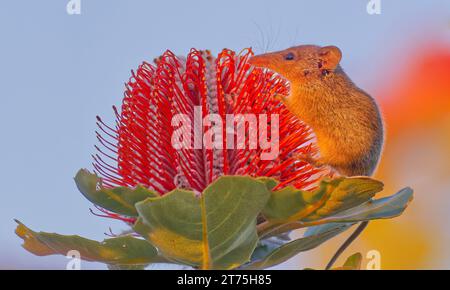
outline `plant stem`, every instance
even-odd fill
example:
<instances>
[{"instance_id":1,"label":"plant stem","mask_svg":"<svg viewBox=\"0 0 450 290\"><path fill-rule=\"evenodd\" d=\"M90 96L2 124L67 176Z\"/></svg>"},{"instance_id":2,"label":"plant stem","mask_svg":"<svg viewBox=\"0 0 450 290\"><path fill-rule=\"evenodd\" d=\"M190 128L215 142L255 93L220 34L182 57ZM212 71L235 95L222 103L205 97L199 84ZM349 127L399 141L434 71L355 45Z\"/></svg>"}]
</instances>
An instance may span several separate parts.
<instances>
[{"instance_id":1,"label":"plant stem","mask_svg":"<svg viewBox=\"0 0 450 290\"><path fill-rule=\"evenodd\" d=\"M339 257L350 245L364 230L367 226L369 222L367 221L363 221L356 229L347 239L340 247L336 252L327 265L325 269L326 270L330 270L333 265Z\"/></svg>"}]
</instances>

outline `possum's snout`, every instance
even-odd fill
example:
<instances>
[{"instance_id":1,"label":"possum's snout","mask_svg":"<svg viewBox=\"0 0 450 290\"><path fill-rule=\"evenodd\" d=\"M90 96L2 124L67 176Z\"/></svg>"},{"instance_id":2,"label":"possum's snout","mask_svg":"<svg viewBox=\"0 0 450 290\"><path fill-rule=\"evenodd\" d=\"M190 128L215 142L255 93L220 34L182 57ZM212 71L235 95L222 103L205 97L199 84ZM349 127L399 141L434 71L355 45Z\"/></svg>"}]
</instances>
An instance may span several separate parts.
<instances>
[{"instance_id":1,"label":"possum's snout","mask_svg":"<svg viewBox=\"0 0 450 290\"><path fill-rule=\"evenodd\" d=\"M288 78L289 74L288 74L291 69L291 63L287 63L282 59L282 55L279 53L267 53L263 54L254 56L249 59L249 63L254 66L268 69L284 77L284 78Z\"/></svg>"},{"instance_id":2,"label":"possum's snout","mask_svg":"<svg viewBox=\"0 0 450 290\"><path fill-rule=\"evenodd\" d=\"M260 67L266 68L270 68L272 63L271 57L263 54L264 55L258 55L254 56L249 59L249 63L255 66Z\"/></svg>"}]
</instances>

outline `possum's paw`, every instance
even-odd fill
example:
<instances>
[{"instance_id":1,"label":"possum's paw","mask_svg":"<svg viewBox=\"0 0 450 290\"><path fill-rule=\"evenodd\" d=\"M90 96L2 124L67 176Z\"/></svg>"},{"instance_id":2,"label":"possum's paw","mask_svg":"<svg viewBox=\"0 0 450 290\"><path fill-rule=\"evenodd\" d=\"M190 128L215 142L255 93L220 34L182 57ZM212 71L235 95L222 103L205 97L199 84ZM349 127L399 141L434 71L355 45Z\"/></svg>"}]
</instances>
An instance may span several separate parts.
<instances>
[{"instance_id":1,"label":"possum's paw","mask_svg":"<svg viewBox=\"0 0 450 290\"><path fill-rule=\"evenodd\" d=\"M328 166L319 158L315 158L310 154L298 154L293 157L296 159L296 160L308 163L317 168L322 168L326 166Z\"/></svg>"}]
</instances>

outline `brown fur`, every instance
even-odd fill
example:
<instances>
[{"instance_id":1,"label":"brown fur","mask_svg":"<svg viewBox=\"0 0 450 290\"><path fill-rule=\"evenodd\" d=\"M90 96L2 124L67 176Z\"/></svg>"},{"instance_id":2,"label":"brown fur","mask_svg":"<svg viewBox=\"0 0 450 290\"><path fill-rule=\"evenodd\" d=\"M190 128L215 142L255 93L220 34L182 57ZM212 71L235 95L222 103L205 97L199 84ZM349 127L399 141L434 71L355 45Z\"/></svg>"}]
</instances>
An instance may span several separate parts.
<instances>
[{"instance_id":1,"label":"brown fur","mask_svg":"<svg viewBox=\"0 0 450 290\"><path fill-rule=\"evenodd\" d=\"M363 175L368 176L372 175L378 163L381 154L383 143L383 124L378 107L374 99L354 84L342 69L339 64L342 55L340 50L333 46L322 47L311 45L303 45L290 48L282 51L255 56L250 59L252 64L270 69L280 74L291 82L291 91L284 101L289 110L310 125L316 134L321 157L315 163L332 167L342 175L350 176Z\"/></svg>"}]
</instances>

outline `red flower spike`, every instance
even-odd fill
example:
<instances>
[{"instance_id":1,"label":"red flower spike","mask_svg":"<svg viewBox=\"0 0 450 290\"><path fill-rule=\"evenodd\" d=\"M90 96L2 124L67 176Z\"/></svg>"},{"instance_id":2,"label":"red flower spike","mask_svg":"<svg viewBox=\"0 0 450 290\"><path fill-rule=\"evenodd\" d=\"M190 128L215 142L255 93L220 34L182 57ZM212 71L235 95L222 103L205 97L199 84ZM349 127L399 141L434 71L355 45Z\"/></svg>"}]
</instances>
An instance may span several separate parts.
<instances>
[{"instance_id":1,"label":"red flower spike","mask_svg":"<svg viewBox=\"0 0 450 290\"><path fill-rule=\"evenodd\" d=\"M290 113L284 105L273 97L276 94L287 95L290 86L284 79L270 71L252 67L247 61L253 54L249 48L236 55L232 50L223 50L215 59L209 52L192 49L186 58L178 57L168 50L152 65L144 62L127 82L120 114L114 106L117 121L115 126L108 126L98 117L98 127L97 138L100 146L96 146L98 153L93 156L93 164L95 171L102 179L104 187L122 186L133 187L139 184L164 195L178 186L200 192L221 175L243 175L272 177L280 181L277 189L290 185L303 189L311 187L321 175L320 171L309 164L296 160L294 156L300 154L318 154L313 142L312 131L303 122ZM227 114L267 114L270 123L272 114L279 114L279 156L273 160L263 160L259 157L265 150L258 144L256 149L251 149L246 137L244 149L227 149L227 139L235 137L226 134L226 126L223 126L223 149L174 149L171 142L174 129L171 124L173 117L181 112L194 120L195 109L200 107L202 118L209 114L219 114L224 121ZM118 215L103 211L109 217L121 219ZM202 127L201 131L203 136L208 128ZM252 133L246 128L246 136ZM269 127L267 139L271 139ZM258 128L257 137L262 131ZM196 138L192 137L192 145ZM269 123L263 125L270 127Z\"/></svg>"}]
</instances>

